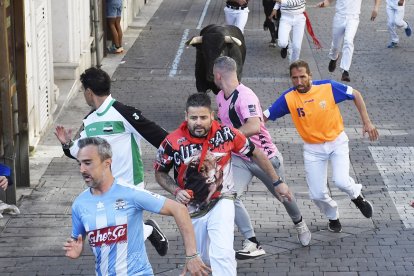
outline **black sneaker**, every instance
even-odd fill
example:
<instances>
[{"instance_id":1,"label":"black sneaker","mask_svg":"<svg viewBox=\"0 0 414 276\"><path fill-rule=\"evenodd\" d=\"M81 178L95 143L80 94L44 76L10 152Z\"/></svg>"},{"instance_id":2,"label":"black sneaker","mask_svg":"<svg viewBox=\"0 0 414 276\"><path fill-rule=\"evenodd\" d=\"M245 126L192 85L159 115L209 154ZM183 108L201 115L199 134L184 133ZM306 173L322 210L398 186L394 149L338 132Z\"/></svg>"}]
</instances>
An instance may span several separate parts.
<instances>
[{"instance_id":1,"label":"black sneaker","mask_svg":"<svg viewBox=\"0 0 414 276\"><path fill-rule=\"evenodd\" d=\"M337 59L333 60L330 60L328 67L329 72L334 72L336 68Z\"/></svg>"},{"instance_id":2,"label":"black sneaker","mask_svg":"<svg viewBox=\"0 0 414 276\"><path fill-rule=\"evenodd\" d=\"M328 230L335 233L340 233L342 231L342 227L340 222L339 219L335 219L337 220L329 220L328 226Z\"/></svg>"},{"instance_id":3,"label":"black sneaker","mask_svg":"<svg viewBox=\"0 0 414 276\"><path fill-rule=\"evenodd\" d=\"M153 230L151 234L148 238L148 239L154 247L160 256L164 256L167 254L168 248L168 240L164 233L161 230L158 224L152 219L148 219L144 224L149 225L153 227Z\"/></svg>"},{"instance_id":4,"label":"black sneaker","mask_svg":"<svg viewBox=\"0 0 414 276\"><path fill-rule=\"evenodd\" d=\"M350 79L349 72L344 70L342 74L342 76L341 80L343 81L350 82Z\"/></svg>"},{"instance_id":5,"label":"black sneaker","mask_svg":"<svg viewBox=\"0 0 414 276\"><path fill-rule=\"evenodd\" d=\"M281 56L283 59L287 57L288 47L289 46L286 47L281 49Z\"/></svg>"},{"instance_id":6,"label":"black sneaker","mask_svg":"<svg viewBox=\"0 0 414 276\"><path fill-rule=\"evenodd\" d=\"M369 201L365 200L363 196L361 195L359 195L356 199L352 199L352 201L361 212L366 218L371 218L373 213L373 209L372 205Z\"/></svg>"},{"instance_id":7,"label":"black sneaker","mask_svg":"<svg viewBox=\"0 0 414 276\"><path fill-rule=\"evenodd\" d=\"M406 21L405 21L407 24L407 28L405 29L405 33L407 37L410 37L412 33L412 30L408 22Z\"/></svg>"},{"instance_id":8,"label":"black sneaker","mask_svg":"<svg viewBox=\"0 0 414 276\"><path fill-rule=\"evenodd\" d=\"M259 243L255 243L247 239L243 242L243 249L236 251L236 256L235 254L236 259L241 260L243 260L255 258L266 254L266 253L263 249Z\"/></svg>"}]
</instances>

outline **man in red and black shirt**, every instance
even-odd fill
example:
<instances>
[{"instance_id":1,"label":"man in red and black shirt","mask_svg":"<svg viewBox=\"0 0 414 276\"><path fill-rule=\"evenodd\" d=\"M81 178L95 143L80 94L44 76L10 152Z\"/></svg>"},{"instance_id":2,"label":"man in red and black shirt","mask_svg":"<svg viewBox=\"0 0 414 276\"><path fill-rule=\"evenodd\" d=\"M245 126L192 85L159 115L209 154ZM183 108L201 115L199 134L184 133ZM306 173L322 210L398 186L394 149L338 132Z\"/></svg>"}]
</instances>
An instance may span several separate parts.
<instances>
[{"instance_id":1,"label":"man in red and black shirt","mask_svg":"<svg viewBox=\"0 0 414 276\"><path fill-rule=\"evenodd\" d=\"M215 121L209 96L203 93L195 93L188 98L186 106L186 119L177 130L168 135L159 148L155 165L155 176L158 183L166 190L175 195L177 201L186 205L191 216L196 236L197 248L203 260L211 265L213 275L237 275L236 268L235 253L233 249L234 229L234 202L235 192L233 188L233 179L231 167L231 152L248 156L264 170L274 182L275 190L283 196L286 200L290 200L292 196L287 185L279 177L268 159L260 149L255 148L253 143L235 128L224 126ZM174 179L167 174L174 167Z\"/></svg>"}]
</instances>

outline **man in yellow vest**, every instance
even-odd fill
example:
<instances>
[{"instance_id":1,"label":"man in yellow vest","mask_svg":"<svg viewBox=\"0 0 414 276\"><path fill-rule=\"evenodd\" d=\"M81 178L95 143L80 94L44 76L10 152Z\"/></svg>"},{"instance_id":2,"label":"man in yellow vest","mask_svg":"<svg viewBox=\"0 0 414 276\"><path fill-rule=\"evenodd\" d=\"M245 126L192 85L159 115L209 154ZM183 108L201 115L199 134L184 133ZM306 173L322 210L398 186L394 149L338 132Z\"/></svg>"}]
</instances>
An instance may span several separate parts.
<instances>
[{"instance_id":1,"label":"man in yellow vest","mask_svg":"<svg viewBox=\"0 0 414 276\"><path fill-rule=\"evenodd\" d=\"M310 197L329 220L328 229L333 232L341 232L342 228L340 223L337 203L330 197L327 186L327 170L328 160L332 165L333 179L335 186L347 194L364 216L368 218L372 217L373 209L371 203L365 200L361 193L362 185L356 183L349 175L349 155L348 138L344 130L343 120L338 105L342 101L353 100L357 108L363 123L363 134L368 133L371 141L377 140L379 136L377 129L371 122L363 99L360 92L347 85L330 80L313 81L309 66L305 61L299 60L290 64L290 76L294 87L287 90L274 102L270 108L263 112L265 120L274 120L290 113L297 130L304 141L304 162Z\"/></svg>"}]
</instances>

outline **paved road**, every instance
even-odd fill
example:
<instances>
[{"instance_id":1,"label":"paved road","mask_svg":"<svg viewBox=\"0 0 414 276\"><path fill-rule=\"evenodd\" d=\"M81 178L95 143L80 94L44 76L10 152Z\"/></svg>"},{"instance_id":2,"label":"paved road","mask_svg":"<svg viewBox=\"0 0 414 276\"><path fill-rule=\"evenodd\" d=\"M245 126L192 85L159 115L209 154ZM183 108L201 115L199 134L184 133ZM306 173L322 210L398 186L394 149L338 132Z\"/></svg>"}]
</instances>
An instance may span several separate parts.
<instances>
[{"instance_id":1,"label":"paved road","mask_svg":"<svg viewBox=\"0 0 414 276\"><path fill-rule=\"evenodd\" d=\"M359 29L355 41L355 51L351 72L351 85L363 93L371 118L380 130L381 140L372 144L361 136L361 123L353 103L343 103L341 107L350 141L351 171L357 182L363 183L365 196L374 203L375 213L372 219L363 218L346 196L330 185L331 191L339 206L343 232L338 235L327 231L325 218L308 198L304 174L301 143L289 117L268 124L275 142L284 156L288 182L294 191L313 238L310 246L303 248L298 243L289 218L281 204L268 195L261 183L254 181L244 199L254 223L257 235L268 254L255 260L238 262L238 275L414 275L414 209L407 205L414 196L414 122L411 115L414 99L411 81L414 62L414 38L408 39L401 33L400 47L392 50L386 48L387 42L385 3L382 4L379 16L375 22L369 22L372 1L364 1ZM223 23L223 1L215 0L208 1L196 0L165 1L153 0L160 5L146 26L138 19L137 24L126 33L128 54L107 59L103 69L113 70L113 94L120 101L139 107L145 114L168 130L174 130L184 118L184 102L188 95L196 91L193 75L195 48L182 48L182 41L198 33L201 27L213 23ZM25 196L18 202L22 215L0 219L0 275L93 275L93 259L87 247L84 257L75 261L66 259L61 248L63 242L70 233L70 207L73 200L84 187L78 173L77 164L61 155L60 148L50 131L45 137L31 163L34 178L31 189L19 192ZM268 107L280 92L289 87L288 60L282 60L277 49L267 47L270 35L261 29L264 18L260 1L251 1L249 19L245 31L248 52L244 69L243 82L257 93L264 107ZM314 9L315 0L309 0L308 10L314 29L324 48L316 50L306 37L303 43L302 57L311 64L314 78L340 78L340 72L329 73L327 69L331 33L330 29L334 8ZM182 241L171 218L152 215L161 225L170 239L170 250L166 257L160 258L149 244L148 251L156 275L178 275L184 259ZM88 110L81 95L77 95L64 108L56 122L76 128ZM143 144L147 189L166 195L153 180L152 162L155 151L149 144ZM414 5L409 3L405 9L409 20L414 23ZM240 248L242 237L236 231L235 247ZM40 164L52 158L45 172Z\"/></svg>"}]
</instances>

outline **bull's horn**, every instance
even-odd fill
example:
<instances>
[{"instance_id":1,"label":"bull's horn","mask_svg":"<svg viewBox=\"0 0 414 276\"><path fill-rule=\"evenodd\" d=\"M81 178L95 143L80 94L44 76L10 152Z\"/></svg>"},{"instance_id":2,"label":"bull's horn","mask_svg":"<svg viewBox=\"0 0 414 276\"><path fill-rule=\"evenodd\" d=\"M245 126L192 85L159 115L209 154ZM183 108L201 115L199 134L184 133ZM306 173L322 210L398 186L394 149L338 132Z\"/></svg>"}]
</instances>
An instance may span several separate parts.
<instances>
[{"instance_id":1,"label":"bull's horn","mask_svg":"<svg viewBox=\"0 0 414 276\"><path fill-rule=\"evenodd\" d=\"M202 42L202 36L197 36L193 37L190 41L189 39L186 43L186 45L188 45L201 44Z\"/></svg>"},{"instance_id":2,"label":"bull's horn","mask_svg":"<svg viewBox=\"0 0 414 276\"><path fill-rule=\"evenodd\" d=\"M243 45L242 44L242 42L238 39L232 36L225 36L225 42L228 43L235 43L239 46Z\"/></svg>"}]
</instances>

